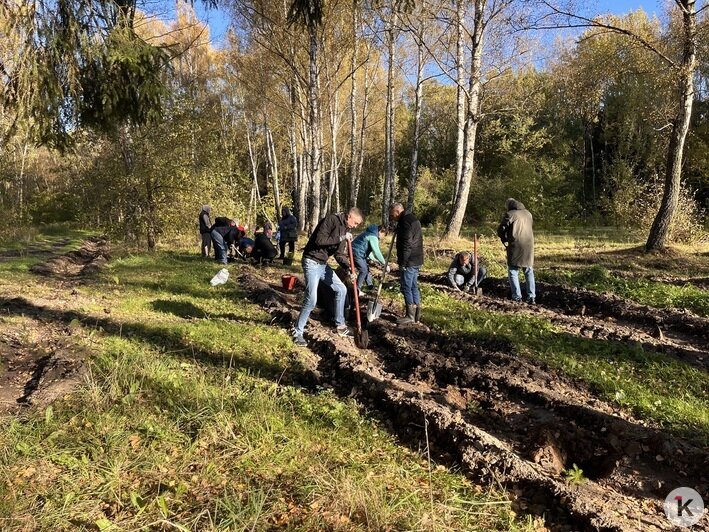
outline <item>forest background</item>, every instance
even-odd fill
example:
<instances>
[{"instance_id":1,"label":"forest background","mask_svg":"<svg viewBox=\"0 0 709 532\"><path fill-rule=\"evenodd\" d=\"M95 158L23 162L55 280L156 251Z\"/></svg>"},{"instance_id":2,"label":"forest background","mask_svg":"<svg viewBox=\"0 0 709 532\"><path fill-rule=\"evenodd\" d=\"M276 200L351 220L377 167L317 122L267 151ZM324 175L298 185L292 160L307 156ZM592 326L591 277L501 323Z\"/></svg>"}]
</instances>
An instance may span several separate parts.
<instances>
[{"instance_id":1,"label":"forest background","mask_svg":"<svg viewBox=\"0 0 709 532\"><path fill-rule=\"evenodd\" d=\"M382 206L397 198L413 209L425 225L436 225L443 236L457 237L462 231L483 231L497 222L509 195L524 201L539 228L613 224L648 238L648 249L704 238L709 194L709 36L705 5L685 0L661 2L656 16L639 9L618 16L593 13L593 5L531 0L305 1L223 0L198 7L218 7L230 26L217 47L190 3L82 0L9 2L0 9L0 75L3 80L0 121L0 229L7 234L27 224L75 222L150 248L195 236L200 205L210 203L216 215L225 215L250 225L277 220L281 205L293 206L303 230L308 232L322 215L357 204L375 221L387 216Z\"/></svg>"}]
</instances>

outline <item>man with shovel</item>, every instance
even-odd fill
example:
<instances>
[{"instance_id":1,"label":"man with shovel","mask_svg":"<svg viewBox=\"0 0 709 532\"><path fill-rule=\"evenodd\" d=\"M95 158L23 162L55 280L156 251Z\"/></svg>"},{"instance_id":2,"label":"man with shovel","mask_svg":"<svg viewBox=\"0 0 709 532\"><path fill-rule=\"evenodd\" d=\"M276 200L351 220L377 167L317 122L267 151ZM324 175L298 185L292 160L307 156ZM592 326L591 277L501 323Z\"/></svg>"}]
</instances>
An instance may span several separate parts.
<instances>
[{"instance_id":1,"label":"man with shovel","mask_svg":"<svg viewBox=\"0 0 709 532\"><path fill-rule=\"evenodd\" d=\"M395 203L390 206L389 214L391 219L397 222L396 234L397 261L400 271L400 287L405 300L406 310L405 316L397 320L397 324L401 325L419 322L421 313L421 303L418 282L419 271L424 262L423 241L421 225L413 213L405 213L402 203Z\"/></svg>"},{"instance_id":2,"label":"man with shovel","mask_svg":"<svg viewBox=\"0 0 709 532\"><path fill-rule=\"evenodd\" d=\"M318 284L322 281L329 285L335 293L335 318L336 330L339 335L345 337L352 337L352 331L345 325L344 312L345 300L347 293L347 288L327 263L329 258L335 255L343 255L342 260L337 261L341 264L349 264L349 258L344 258L343 242L352 240L352 235L350 231L362 223L363 219L361 211L353 206L347 213L331 214L320 220L304 248L302 263L305 282L305 289L303 306L296 322L293 332L294 343L298 346L305 347L307 343L303 336L304 329L310 314L317 304L317 294Z\"/></svg>"}]
</instances>

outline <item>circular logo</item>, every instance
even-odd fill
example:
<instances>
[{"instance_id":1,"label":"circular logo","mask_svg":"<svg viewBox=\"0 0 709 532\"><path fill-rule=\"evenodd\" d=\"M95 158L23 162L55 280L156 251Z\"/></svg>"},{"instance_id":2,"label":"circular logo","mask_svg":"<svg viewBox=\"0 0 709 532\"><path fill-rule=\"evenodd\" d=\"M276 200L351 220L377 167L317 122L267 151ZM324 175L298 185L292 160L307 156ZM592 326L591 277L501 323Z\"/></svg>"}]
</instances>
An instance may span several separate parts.
<instances>
[{"instance_id":1,"label":"circular logo","mask_svg":"<svg viewBox=\"0 0 709 532\"><path fill-rule=\"evenodd\" d=\"M664 502L664 511L669 521L676 526L685 527L691 527L702 519L704 512L704 504L702 499L698 492L693 489L686 487L681 487L675 489L669 493Z\"/></svg>"}]
</instances>

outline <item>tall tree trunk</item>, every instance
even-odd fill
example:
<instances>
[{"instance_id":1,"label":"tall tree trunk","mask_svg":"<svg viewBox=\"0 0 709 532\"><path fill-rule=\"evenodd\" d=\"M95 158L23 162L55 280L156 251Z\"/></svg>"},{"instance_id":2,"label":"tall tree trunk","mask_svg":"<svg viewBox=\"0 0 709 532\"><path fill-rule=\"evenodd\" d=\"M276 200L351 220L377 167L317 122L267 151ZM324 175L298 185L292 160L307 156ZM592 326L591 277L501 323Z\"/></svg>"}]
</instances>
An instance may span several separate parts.
<instances>
[{"instance_id":1,"label":"tall tree trunk","mask_svg":"<svg viewBox=\"0 0 709 532\"><path fill-rule=\"evenodd\" d=\"M420 128L423 93L424 45L423 41L424 35L424 27L423 18L420 19L416 37L417 43L417 71L415 95L414 110L414 127L411 157L411 172L408 184L408 188L407 211L413 212L418 174L418 155L420 136Z\"/></svg>"},{"instance_id":2,"label":"tall tree trunk","mask_svg":"<svg viewBox=\"0 0 709 532\"><path fill-rule=\"evenodd\" d=\"M678 0L683 14L683 52L678 79L678 109L672 124L672 131L668 151L664 193L659 210L653 222L646 245L647 250L664 249L667 239L679 199L682 163L686 138L689 130L694 96L694 77L696 69L696 61L697 39L695 0Z\"/></svg>"},{"instance_id":3,"label":"tall tree trunk","mask_svg":"<svg viewBox=\"0 0 709 532\"><path fill-rule=\"evenodd\" d=\"M456 5L456 117L457 130L456 143L456 164L455 183L453 193L453 205L456 202L463 178L464 138L466 96L464 86L465 67L464 60L464 26L465 6L468 0L457 0Z\"/></svg>"},{"instance_id":4,"label":"tall tree trunk","mask_svg":"<svg viewBox=\"0 0 709 532\"><path fill-rule=\"evenodd\" d=\"M364 82L363 97L361 121L357 154L357 160L355 172L354 189L354 194L355 202L350 206L355 206L359 198L360 182L360 177L362 172L364 160L365 136L367 124L369 97L370 95L371 81L369 77L369 69L365 62L364 73Z\"/></svg>"},{"instance_id":5,"label":"tall tree trunk","mask_svg":"<svg viewBox=\"0 0 709 532\"><path fill-rule=\"evenodd\" d=\"M350 205L354 207L357 203L358 195L357 162L356 158L357 146L357 120L356 97L357 93L356 74L358 50L358 25L359 21L358 0L353 0L352 5L352 36L353 42L352 46L351 69L350 116L351 121L350 126Z\"/></svg>"},{"instance_id":6,"label":"tall tree trunk","mask_svg":"<svg viewBox=\"0 0 709 532\"><path fill-rule=\"evenodd\" d=\"M149 176L146 176L145 180L146 198L146 232L148 251L152 252L155 251L157 240L157 208L155 196L155 184Z\"/></svg>"},{"instance_id":7,"label":"tall tree trunk","mask_svg":"<svg viewBox=\"0 0 709 532\"><path fill-rule=\"evenodd\" d=\"M265 130L268 158L274 198L275 218L276 222L280 219L281 207L278 165L278 161L272 134L270 129L266 124Z\"/></svg>"},{"instance_id":8,"label":"tall tree trunk","mask_svg":"<svg viewBox=\"0 0 709 532\"><path fill-rule=\"evenodd\" d=\"M394 140L394 121L395 117L394 104L394 70L395 54L396 50L395 45L396 36L395 32L396 16L394 11L393 2L390 1L390 18L386 32L388 53L387 92L386 100L385 143L385 177L383 190L382 213L382 220L383 224L388 225L389 219L389 206L393 201L396 195L396 172L394 162L395 145Z\"/></svg>"},{"instance_id":9,"label":"tall tree trunk","mask_svg":"<svg viewBox=\"0 0 709 532\"><path fill-rule=\"evenodd\" d=\"M470 74L468 107L465 125L465 146L462 173L462 180L445 234L443 238L458 238L463 222L467 205L470 186L472 179L477 127L480 121L480 99L482 68L482 55L484 31L484 23L483 18L486 0L475 0L474 4L475 8L471 49L471 70Z\"/></svg>"},{"instance_id":10,"label":"tall tree trunk","mask_svg":"<svg viewBox=\"0 0 709 532\"><path fill-rule=\"evenodd\" d=\"M314 22L308 24L309 44L309 69L308 92L310 137L311 137L310 154L311 183L310 194L312 205L309 220L309 232L313 230L319 221L321 213L321 148L322 136L320 118L319 85L318 54L318 42L317 27Z\"/></svg>"}]
</instances>

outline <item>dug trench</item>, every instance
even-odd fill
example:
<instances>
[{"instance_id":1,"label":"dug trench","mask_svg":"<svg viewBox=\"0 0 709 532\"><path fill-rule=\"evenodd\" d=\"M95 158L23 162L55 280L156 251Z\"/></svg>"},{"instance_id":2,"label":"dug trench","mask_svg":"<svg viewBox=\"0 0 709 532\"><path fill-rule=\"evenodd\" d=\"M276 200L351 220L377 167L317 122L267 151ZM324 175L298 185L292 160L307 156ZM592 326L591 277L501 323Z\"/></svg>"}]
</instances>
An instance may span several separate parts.
<instances>
[{"instance_id":1,"label":"dug trench","mask_svg":"<svg viewBox=\"0 0 709 532\"><path fill-rule=\"evenodd\" d=\"M86 361L88 353L74 338L75 330L70 320L63 323L50 319L29 305L17 312L13 306L0 297L0 413L17 414L27 407L42 407L69 392L82 381L87 370ZM51 277L62 283L82 282L100 270L110 258L108 241L102 237L89 237L79 249L58 255L51 252L68 243L65 239L46 252L51 256L29 268L31 272L42 277ZM12 317L21 317L20 323L6 318ZM34 250L28 249L25 254L31 255Z\"/></svg>"},{"instance_id":2,"label":"dug trench","mask_svg":"<svg viewBox=\"0 0 709 532\"><path fill-rule=\"evenodd\" d=\"M517 509L544 517L552 530L665 530L673 528L663 514L661 502L669 491L679 485L692 486L704 495L708 490L709 455L707 451L620 413L595 397L585 386L549 369L524 359L503 342L473 342L470 338L454 337L420 326L396 327L387 311L370 328L370 344L368 350L357 349L352 341L334 335L331 328L311 320L307 337L314 355L310 373L322 385L332 386L340 395L356 397L389 427L400 439L415 448L423 448L427 440L439 461L461 467L471 479L483 485L500 485L511 492ZM252 300L262 305L284 328L290 325L298 309L297 297L274 288L252 271L246 270L236 279ZM574 463L583 470L587 480L576 483L567 481L561 471L571 469Z\"/></svg>"},{"instance_id":3,"label":"dug trench","mask_svg":"<svg viewBox=\"0 0 709 532\"><path fill-rule=\"evenodd\" d=\"M588 290L547 283L537 283L537 305L533 306L513 302L507 299L508 288L505 280L485 279L482 285L482 295L475 295L451 290L445 278L439 275L421 274L420 280L435 289L449 293L453 297L466 301L478 308L495 312L534 315L541 317L570 334L600 340L610 340L641 346L644 350L668 355L709 372L709 319L697 316L689 312L667 309L659 309L637 304L613 295L601 294Z\"/></svg>"}]
</instances>

